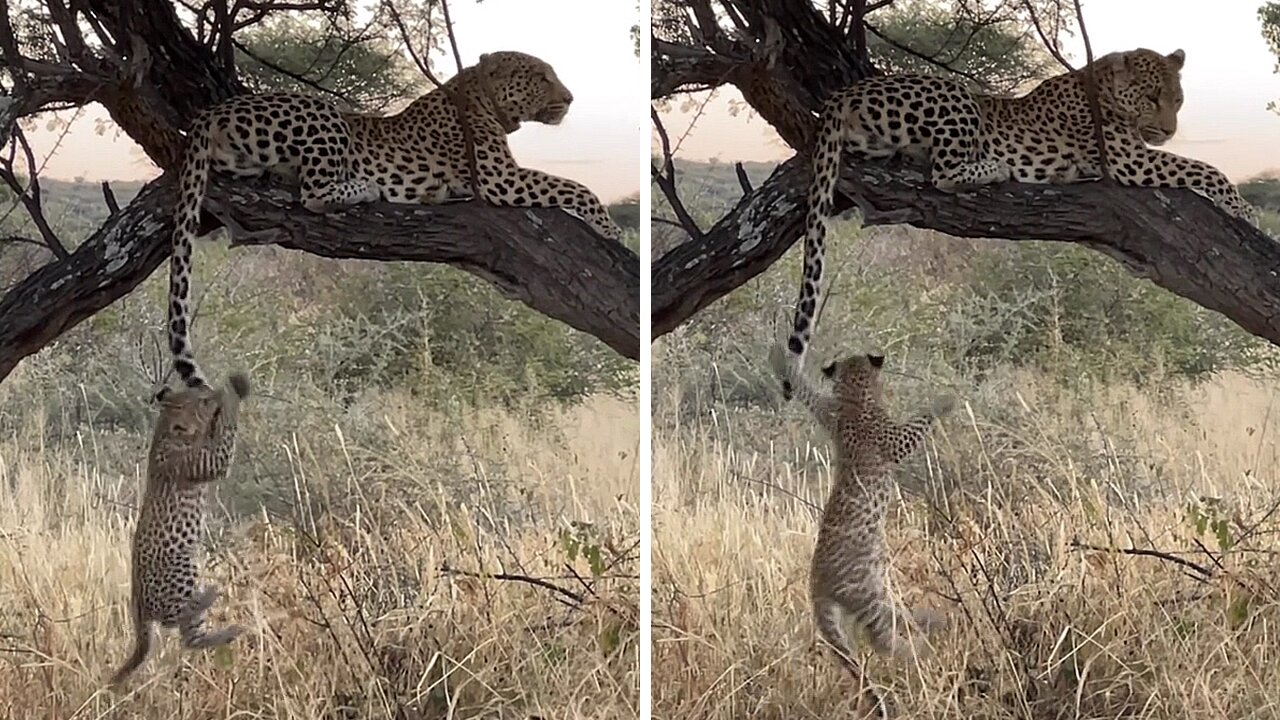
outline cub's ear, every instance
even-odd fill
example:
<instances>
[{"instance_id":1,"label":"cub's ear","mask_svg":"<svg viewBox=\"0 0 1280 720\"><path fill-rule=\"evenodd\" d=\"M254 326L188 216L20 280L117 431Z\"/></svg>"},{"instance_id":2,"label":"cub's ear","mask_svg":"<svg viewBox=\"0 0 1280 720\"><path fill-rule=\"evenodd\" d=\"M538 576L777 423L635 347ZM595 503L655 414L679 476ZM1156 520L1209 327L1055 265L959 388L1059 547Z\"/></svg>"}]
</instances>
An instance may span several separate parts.
<instances>
[{"instance_id":1,"label":"cub's ear","mask_svg":"<svg viewBox=\"0 0 1280 720\"><path fill-rule=\"evenodd\" d=\"M1176 69L1181 69L1185 62L1185 51L1182 49L1177 49L1166 56L1166 57Z\"/></svg>"},{"instance_id":2,"label":"cub's ear","mask_svg":"<svg viewBox=\"0 0 1280 720\"><path fill-rule=\"evenodd\" d=\"M485 63L492 55L488 53L482 53L479 57L479 63Z\"/></svg>"},{"instance_id":3,"label":"cub's ear","mask_svg":"<svg viewBox=\"0 0 1280 720\"><path fill-rule=\"evenodd\" d=\"M834 377L836 366L836 362L831 362L822 368L821 371L824 376L828 378Z\"/></svg>"},{"instance_id":4,"label":"cub's ear","mask_svg":"<svg viewBox=\"0 0 1280 720\"><path fill-rule=\"evenodd\" d=\"M166 402L169 399L173 392L171 388L167 386L163 386L158 390L156 391L152 397L152 402L162 404Z\"/></svg>"},{"instance_id":5,"label":"cub's ear","mask_svg":"<svg viewBox=\"0 0 1280 720\"><path fill-rule=\"evenodd\" d=\"M868 354L867 358L872 367L877 368L881 368L884 362L885 358L883 355Z\"/></svg>"}]
</instances>

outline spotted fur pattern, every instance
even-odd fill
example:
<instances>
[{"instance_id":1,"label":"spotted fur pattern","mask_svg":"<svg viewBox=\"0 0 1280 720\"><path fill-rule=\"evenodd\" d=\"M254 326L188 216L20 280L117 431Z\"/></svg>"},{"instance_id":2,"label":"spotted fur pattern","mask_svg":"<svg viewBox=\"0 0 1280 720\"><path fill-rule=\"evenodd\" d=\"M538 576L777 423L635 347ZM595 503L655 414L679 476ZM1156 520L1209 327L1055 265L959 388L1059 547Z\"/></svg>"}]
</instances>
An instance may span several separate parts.
<instances>
[{"instance_id":1,"label":"spotted fur pattern","mask_svg":"<svg viewBox=\"0 0 1280 720\"><path fill-rule=\"evenodd\" d=\"M914 636L917 632L927 633L946 625L944 616L929 611L904 607L887 593L887 573L886 514L893 495L892 469L921 445L935 419L950 411L953 400L939 399L930 410L902 424L890 418L883 404L881 373L883 355L855 355L829 364L821 371L832 388L818 387L786 361L782 347L773 352L773 365L781 380L787 381L836 446L837 468L833 486L825 505L811 562L810 593L815 623L821 637L832 648L843 666L861 682L862 669L854 659L844 623L847 619L866 632L875 651L898 659L925 657L931 651ZM886 717L884 701L869 690L864 690L881 712Z\"/></svg>"},{"instance_id":2,"label":"spotted fur pattern","mask_svg":"<svg viewBox=\"0 0 1280 720\"><path fill-rule=\"evenodd\" d=\"M821 294L827 225L833 209L843 149L865 158L885 158L899 153L928 161L934 186L947 191L1010 180L1026 183L1068 183L1100 178L1102 173L1085 84L1084 69L1049 78L1025 96L1011 98L977 95L955 80L925 76L892 76L871 78L834 94L824 105L812 159L813 170L805 226L804 270L788 347L791 363L801 366L811 338ZM1121 184L1148 187L1185 187L1209 198L1227 212L1257 225L1259 217L1222 172L1203 162L1149 147L1162 144L1174 135L1183 98L1179 74L1186 58L1182 49L1165 56L1145 48L1106 55L1094 61L1108 165L1112 177ZM783 394L790 398L791 389L784 383Z\"/></svg>"},{"instance_id":3,"label":"spotted fur pattern","mask_svg":"<svg viewBox=\"0 0 1280 720\"><path fill-rule=\"evenodd\" d=\"M234 98L202 112L193 123L181 172L170 273L169 342L176 371L188 387L206 384L189 342L191 259L210 170L248 177L270 173L298 180L302 205L320 214L368 201L435 204L472 195L472 159L467 149L458 105L462 105L475 149L475 189L483 200L495 205L527 207L558 207L583 220L606 239L620 239L622 232L595 194L578 182L518 166L506 140L524 121L559 125L574 99L548 63L518 51L483 54L478 62L394 115L383 117L344 112L326 100L291 94L248 95Z\"/></svg>"},{"instance_id":4,"label":"spotted fur pattern","mask_svg":"<svg viewBox=\"0 0 1280 720\"><path fill-rule=\"evenodd\" d=\"M147 481L132 544L132 583L130 611L135 633L134 651L110 681L118 686L144 662L154 641L153 624L179 629L183 647L193 650L227 644L243 632L243 626L234 625L210 632L205 629L204 616L219 595L216 585L197 586L196 558L204 528L206 486L225 477L235 450L240 402L250 393L247 377L239 374L231 376L225 389L216 389L206 385L159 391L160 412L150 448Z\"/></svg>"}]
</instances>

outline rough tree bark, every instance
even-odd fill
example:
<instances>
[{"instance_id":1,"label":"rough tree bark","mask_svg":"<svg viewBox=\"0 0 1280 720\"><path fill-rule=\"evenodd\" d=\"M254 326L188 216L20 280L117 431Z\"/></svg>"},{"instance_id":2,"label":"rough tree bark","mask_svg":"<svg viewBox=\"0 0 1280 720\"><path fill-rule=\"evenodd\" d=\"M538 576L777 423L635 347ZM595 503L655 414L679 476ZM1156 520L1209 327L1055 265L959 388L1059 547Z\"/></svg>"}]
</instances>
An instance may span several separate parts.
<instances>
[{"instance_id":1,"label":"rough tree bark","mask_svg":"<svg viewBox=\"0 0 1280 720\"><path fill-rule=\"evenodd\" d=\"M65 65L24 57L14 41L7 1L0 24L0 63L13 74L14 86L0 109L0 137L8 138L17 120L49 108L98 102L165 173L147 185L129 206L115 214L65 260L53 261L9 289L0 300L0 382L25 358L135 288L168 257L172 230L173 176L185 141L181 132L200 109L242 91L242 86L184 26L168 0L87 0L70 4L49 0L48 7L67 49ZM225 224L235 244L273 243L329 257L447 263L491 282L505 295L595 337L628 359L639 359L639 260L626 246L599 238L584 224L560 211L489 207L477 202L430 207L377 204L321 217L305 211L287 193L262 183L233 183L215 177L206 205L206 231ZM80 36L88 17L98 42L90 44Z\"/></svg>"},{"instance_id":2,"label":"rough tree bark","mask_svg":"<svg viewBox=\"0 0 1280 720\"><path fill-rule=\"evenodd\" d=\"M961 237L1074 242L1093 248L1123 263L1130 272L1224 315L1250 332L1280 345L1280 243L1246 224L1219 211L1213 204L1188 190L1124 188L1107 181L1059 187L1010 183L961 194L942 193L933 188L920 169L899 163L866 162L845 167L835 209L843 213L859 203L869 225L904 223ZM833 27L805 0L722 0L715 4L734 27L732 34L701 18L712 17L712 0L690 0L694 22L693 42L653 41L651 96L656 101L686 90L733 84L750 104L798 152L698 239L683 243L655 261L652 271L654 338L670 332L705 307L767 269L799 238L803 225L808 149L821 99L831 90L869 76L871 63L848 56L853 46L848 37L833 43Z\"/></svg>"}]
</instances>

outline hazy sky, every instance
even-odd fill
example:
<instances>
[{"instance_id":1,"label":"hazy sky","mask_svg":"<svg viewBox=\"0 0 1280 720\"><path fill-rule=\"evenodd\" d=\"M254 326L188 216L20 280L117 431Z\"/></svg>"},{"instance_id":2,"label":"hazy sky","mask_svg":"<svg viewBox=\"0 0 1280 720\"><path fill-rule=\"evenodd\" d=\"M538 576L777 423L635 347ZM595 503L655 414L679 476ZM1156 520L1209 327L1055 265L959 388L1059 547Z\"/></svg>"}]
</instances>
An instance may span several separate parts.
<instances>
[{"instance_id":1,"label":"hazy sky","mask_svg":"<svg viewBox=\"0 0 1280 720\"><path fill-rule=\"evenodd\" d=\"M642 177L637 156L637 142L647 130L645 65L634 55L629 29L637 20L636 0L488 0L477 5L464 0L450 4L464 65L476 62L481 53L499 50L516 50L530 53L550 63L576 98L565 120L556 128L530 122L509 138L519 163L582 181L608 202L638 191ZM96 104L86 110L45 168L46 176L68 179L80 176L90 179L149 179L159 172L125 135L116 140L95 134L96 119L108 117ZM37 150L49 151L57 134L46 131L43 125L32 137ZM452 68L451 61L437 67Z\"/></svg>"},{"instance_id":2,"label":"hazy sky","mask_svg":"<svg viewBox=\"0 0 1280 720\"><path fill-rule=\"evenodd\" d=\"M1280 99L1280 76L1274 73L1276 61L1262 38L1256 13L1263 0L1123 0L1083 0L1083 11L1095 55L1142 46L1165 53L1181 47L1188 55L1181 79L1186 97L1177 135L1163 148L1214 164L1238 182L1267 169L1280 169L1280 116L1266 110L1267 102ZM680 155L689 159L754 160L782 160L793 154L759 117L748 120L745 115L731 117L726 110L729 97L741 97L727 92L713 102L681 145ZM691 114L676 112L667 116L667 128L673 139L686 132ZM1077 66L1083 63L1083 44L1077 39L1071 59Z\"/></svg>"}]
</instances>

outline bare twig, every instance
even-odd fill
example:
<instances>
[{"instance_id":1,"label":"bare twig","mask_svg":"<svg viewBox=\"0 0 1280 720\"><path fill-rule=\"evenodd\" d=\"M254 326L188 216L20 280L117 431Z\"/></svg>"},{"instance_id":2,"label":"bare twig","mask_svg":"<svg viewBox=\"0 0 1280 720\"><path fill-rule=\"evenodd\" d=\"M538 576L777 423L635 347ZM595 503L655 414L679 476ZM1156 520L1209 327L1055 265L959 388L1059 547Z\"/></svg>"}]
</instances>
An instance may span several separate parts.
<instances>
[{"instance_id":1,"label":"bare twig","mask_svg":"<svg viewBox=\"0 0 1280 720\"><path fill-rule=\"evenodd\" d=\"M120 212L120 207L108 180L101 181L101 187L105 204L107 205L110 215L113 216Z\"/></svg>"},{"instance_id":2,"label":"bare twig","mask_svg":"<svg viewBox=\"0 0 1280 720\"><path fill-rule=\"evenodd\" d=\"M233 12L229 7L230 0L214 0L214 13L218 36L217 45L217 53L222 64L224 71L230 74L235 74L235 65L233 39L234 25L232 16Z\"/></svg>"},{"instance_id":3,"label":"bare twig","mask_svg":"<svg viewBox=\"0 0 1280 720\"><path fill-rule=\"evenodd\" d=\"M1031 0L1024 0L1024 5L1031 18L1033 26L1042 43L1053 58L1068 71L1074 70L1073 66L1067 61L1059 49L1056 37L1051 39L1041 23L1037 10Z\"/></svg>"},{"instance_id":4,"label":"bare twig","mask_svg":"<svg viewBox=\"0 0 1280 720\"><path fill-rule=\"evenodd\" d=\"M449 39L452 52L458 73L462 71L463 66L449 11L447 0L441 0L441 5L446 27L446 32Z\"/></svg>"},{"instance_id":5,"label":"bare twig","mask_svg":"<svg viewBox=\"0 0 1280 720\"><path fill-rule=\"evenodd\" d=\"M468 105L458 94L437 79L424 58L419 57L413 46L409 33L400 15L390 0L383 0L383 5L390 14L412 58L423 74L438 88L444 91L457 110L470 170L470 183L473 199L482 200L478 185L479 181L473 131L470 121ZM446 14L447 33L450 39L454 56L457 60L460 73L462 68L451 24Z\"/></svg>"},{"instance_id":6,"label":"bare twig","mask_svg":"<svg viewBox=\"0 0 1280 720\"><path fill-rule=\"evenodd\" d=\"M496 573L492 574L467 571L453 568L446 563L441 566L440 572L444 575L503 581L519 582L548 590L557 595L572 602L574 607L581 607L586 601L586 596L539 578L520 574Z\"/></svg>"},{"instance_id":7,"label":"bare twig","mask_svg":"<svg viewBox=\"0 0 1280 720\"><path fill-rule=\"evenodd\" d=\"M23 150L28 169L27 178L27 187L23 187L13 169L11 160L6 161L0 168L0 178L10 189L25 208L32 222L40 233L47 247L60 259L68 258L69 253L48 222L43 210L41 190L38 177L39 173L34 154L21 129L15 126L11 133L15 145Z\"/></svg>"},{"instance_id":8,"label":"bare twig","mask_svg":"<svg viewBox=\"0 0 1280 720\"><path fill-rule=\"evenodd\" d=\"M383 0L382 6L390 15L412 60L422 73L437 87L441 88L442 84L431 71L426 58L419 56L411 40L411 36L401 16L393 3L389 0Z\"/></svg>"},{"instance_id":9,"label":"bare twig","mask_svg":"<svg viewBox=\"0 0 1280 720\"><path fill-rule=\"evenodd\" d=\"M741 189L742 189L744 196L752 192L753 189L749 178L742 162L737 162L735 165L735 172Z\"/></svg>"},{"instance_id":10,"label":"bare twig","mask_svg":"<svg viewBox=\"0 0 1280 720\"><path fill-rule=\"evenodd\" d=\"M1201 580L1207 580L1213 577L1215 573L1212 569L1194 562L1167 552L1152 549L1107 547L1088 544L1073 540L1068 546L1074 549L1144 557L1151 557L1175 564L1185 569L1190 570L1199 575Z\"/></svg>"},{"instance_id":11,"label":"bare twig","mask_svg":"<svg viewBox=\"0 0 1280 720\"><path fill-rule=\"evenodd\" d=\"M1098 95L1098 85L1096 77L1097 69L1094 63L1094 58L1089 37L1086 29L1080 0L1074 0L1074 4L1080 31L1085 46L1087 63L1084 74L1085 85L1099 158L1101 174L1104 180L1110 180L1111 176L1107 156Z\"/></svg>"},{"instance_id":12,"label":"bare twig","mask_svg":"<svg viewBox=\"0 0 1280 720\"><path fill-rule=\"evenodd\" d=\"M651 118L660 141L663 155L662 167L652 167L651 172L654 182L658 184L685 232L695 239L703 237L703 233L679 197L676 182L676 172L669 137L656 109L651 107Z\"/></svg>"}]
</instances>

